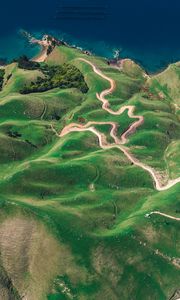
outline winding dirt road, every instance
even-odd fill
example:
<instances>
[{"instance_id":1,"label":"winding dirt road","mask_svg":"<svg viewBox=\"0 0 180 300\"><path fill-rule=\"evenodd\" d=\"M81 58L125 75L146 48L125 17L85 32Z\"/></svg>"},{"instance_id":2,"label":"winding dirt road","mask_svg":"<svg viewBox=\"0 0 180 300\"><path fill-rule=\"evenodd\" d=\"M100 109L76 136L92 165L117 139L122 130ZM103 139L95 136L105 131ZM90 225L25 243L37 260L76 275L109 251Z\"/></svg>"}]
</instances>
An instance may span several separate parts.
<instances>
[{"instance_id":1,"label":"winding dirt road","mask_svg":"<svg viewBox=\"0 0 180 300\"><path fill-rule=\"evenodd\" d=\"M128 148L124 146L128 140L128 136L136 131L137 128L143 124L144 120L143 116L137 115L134 114L135 106L129 105L122 106L118 111L114 111L109 108L109 101L105 97L110 94L114 91L116 86L114 80L105 75L91 62L83 58L78 59L90 65L95 73L110 83L110 88L106 89L99 94L97 92L96 95L97 99L102 102L102 108L112 115L120 115L126 110L128 110L128 116L133 119L137 119L127 130L126 132L122 134L120 139L116 136L117 128L117 124L114 122L89 122L85 125L78 124L72 123L64 127L59 136L62 137L66 135L71 132L76 132L89 131L95 134L98 138L100 147L103 149L107 149L116 148L120 149L129 160L135 165L143 169L149 173L153 179L155 186L156 190L161 191L167 190L173 186L180 182L180 177L176 179L170 180L164 185L162 184L161 179L158 173L154 169L147 165L141 162L136 158L130 152ZM113 126L110 132L111 137L113 138L115 143L111 144L107 143L105 135L99 132L93 125L103 125L101 124L109 125Z\"/></svg>"}]
</instances>

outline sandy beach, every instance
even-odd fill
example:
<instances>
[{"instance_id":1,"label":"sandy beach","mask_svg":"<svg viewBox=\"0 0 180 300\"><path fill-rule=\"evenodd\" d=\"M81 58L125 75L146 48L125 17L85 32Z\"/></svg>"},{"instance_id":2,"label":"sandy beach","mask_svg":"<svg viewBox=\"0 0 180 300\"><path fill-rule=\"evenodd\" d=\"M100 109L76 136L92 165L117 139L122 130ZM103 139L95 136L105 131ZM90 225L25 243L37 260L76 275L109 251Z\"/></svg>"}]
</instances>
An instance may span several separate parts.
<instances>
[{"instance_id":1,"label":"sandy beach","mask_svg":"<svg viewBox=\"0 0 180 300\"><path fill-rule=\"evenodd\" d=\"M29 41L33 44L39 44L37 45L41 46L41 50L39 54L30 60L32 60L32 61L40 63L40 62L44 62L47 58L48 54L47 55L47 51L49 47L50 45L51 47L51 42L49 41L48 40L47 36L46 36L41 40L33 38Z\"/></svg>"}]
</instances>

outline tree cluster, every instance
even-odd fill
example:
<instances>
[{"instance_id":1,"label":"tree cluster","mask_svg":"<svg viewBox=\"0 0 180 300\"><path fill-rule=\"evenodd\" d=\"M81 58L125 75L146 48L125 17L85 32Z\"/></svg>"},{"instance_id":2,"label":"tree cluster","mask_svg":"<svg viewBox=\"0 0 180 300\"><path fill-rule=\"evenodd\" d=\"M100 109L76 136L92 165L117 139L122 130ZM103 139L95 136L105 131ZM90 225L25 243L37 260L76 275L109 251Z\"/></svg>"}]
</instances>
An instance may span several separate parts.
<instances>
[{"instance_id":1,"label":"tree cluster","mask_svg":"<svg viewBox=\"0 0 180 300\"><path fill-rule=\"evenodd\" d=\"M25 55L21 56L17 59L16 59L12 61L17 63L19 68L29 70L35 70L40 68L40 64L36 62L34 62L28 59L29 58Z\"/></svg>"},{"instance_id":2,"label":"tree cluster","mask_svg":"<svg viewBox=\"0 0 180 300\"><path fill-rule=\"evenodd\" d=\"M38 77L36 81L26 85L22 88L20 92L23 94L26 94L36 92L42 92L55 88L59 88L63 89L70 88L75 88L79 89L82 93L87 93L88 89L88 87L84 79L84 77L82 73L74 66L69 64L64 64L60 66L49 66L46 64L42 65L39 65L39 70L41 70L44 75L44 77Z\"/></svg>"},{"instance_id":3,"label":"tree cluster","mask_svg":"<svg viewBox=\"0 0 180 300\"><path fill-rule=\"evenodd\" d=\"M2 90L4 79L5 70L4 69L0 69L0 90Z\"/></svg>"}]
</instances>

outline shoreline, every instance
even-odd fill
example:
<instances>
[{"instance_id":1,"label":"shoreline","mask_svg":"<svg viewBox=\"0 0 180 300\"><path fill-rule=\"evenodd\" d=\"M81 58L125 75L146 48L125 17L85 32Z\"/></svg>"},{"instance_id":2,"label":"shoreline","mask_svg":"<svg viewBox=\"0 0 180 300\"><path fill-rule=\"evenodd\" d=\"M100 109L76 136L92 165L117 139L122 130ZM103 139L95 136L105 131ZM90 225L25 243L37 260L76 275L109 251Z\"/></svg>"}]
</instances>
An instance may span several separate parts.
<instances>
[{"instance_id":1,"label":"shoreline","mask_svg":"<svg viewBox=\"0 0 180 300\"><path fill-rule=\"evenodd\" d=\"M30 35L26 34L30 42L30 43L39 45L41 48L40 53L35 56L36 57L31 58L31 61L38 62L38 63L43 62L47 59L48 55L52 52L55 47L58 46L63 45L70 48L80 50L82 53L90 56L92 53L91 52L87 50L83 50L83 49L77 46L70 45L67 43L63 41L57 39L49 35L44 35L42 39L42 40L37 39L33 37L29 38L29 36Z\"/></svg>"},{"instance_id":2,"label":"shoreline","mask_svg":"<svg viewBox=\"0 0 180 300\"><path fill-rule=\"evenodd\" d=\"M37 44L42 47L41 48L40 52L35 57L31 58L31 61L37 62L39 63L44 62L47 58L49 54L47 53L50 46L51 48L52 44L52 41L55 41L56 45L55 46L54 44L52 51L57 44L58 45L64 45L70 48L75 49L82 51L83 54L92 55L92 53L88 50L83 50L81 47L73 45L69 45L69 44L63 41L54 38L47 35L45 35L42 40L41 40L31 37L30 42L30 43ZM116 63L111 65L111 66L120 70L121 69L120 64L127 60L130 60L137 64L145 73L147 77L152 77L161 74L167 70L172 64L176 64L180 61L176 61L173 63L169 63L165 66L160 67L160 69L153 72L147 70L143 65L143 64L136 59L132 59L127 57L119 57L119 59L112 59L105 57L103 58L106 59L107 63L110 61L116 60ZM49 42L48 38L50 38Z\"/></svg>"},{"instance_id":3,"label":"shoreline","mask_svg":"<svg viewBox=\"0 0 180 300\"><path fill-rule=\"evenodd\" d=\"M82 51L83 54L92 55L92 53L88 50L86 50L78 46L73 44L71 45L61 40L59 40L49 35L44 35L42 39L38 39L32 36L31 34L26 31L22 30L21 35L28 39L29 43L37 45L41 47L35 56L31 56L29 60L40 63L46 61L46 60L48 56L54 48L55 46L62 45L66 46L70 48L75 49ZM173 64L180 63L180 60L178 60L164 64L154 71L151 71L143 65L143 62L142 62L137 59L126 56L121 56L117 59L110 58L107 56L102 56L107 62L115 59L117 64L114 64L114 68L120 69L119 68L118 64L121 60L122 62L127 59L131 60L137 64L140 68L144 70L147 75L148 76L152 77L156 75L162 74L164 72ZM0 67L4 67L10 63L12 61L8 61L5 65L0 65ZM97 53L93 53L94 56L98 55ZM49 49L51 51L48 53ZM52 50L51 48L52 45Z\"/></svg>"}]
</instances>

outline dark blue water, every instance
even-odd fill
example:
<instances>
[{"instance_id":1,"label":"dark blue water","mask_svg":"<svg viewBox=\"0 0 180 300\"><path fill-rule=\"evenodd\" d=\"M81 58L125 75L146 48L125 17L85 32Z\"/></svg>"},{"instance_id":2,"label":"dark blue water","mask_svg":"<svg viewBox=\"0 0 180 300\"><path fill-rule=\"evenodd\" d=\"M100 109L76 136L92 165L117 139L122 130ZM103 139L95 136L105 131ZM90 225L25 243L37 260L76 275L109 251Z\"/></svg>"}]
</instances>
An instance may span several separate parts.
<instances>
[{"instance_id":1,"label":"dark blue water","mask_svg":"<svg viewBox=\"0 0 180 300\"><path fill-rule=\"evenodd\" d=\"M130 57L140 62L148 71L156 71L164 67L169 63L175 61L180 60L180 41L179 37L180 23L179 13L180 11L180 0L122 0L90 0L66 0L62 1L53 0L49 1L45 0L34 0L28 1L16 0L11 3L7 1L1 4L0 31L0 58L5 57L11 59L21 54L25 53L31 56L37 52L37 48L29 45L17 32L21 28L36 34L48 33L52 33L72 43L85 47L98 54L106 56L113 56L113 49L120 49L122 57Z\"/></svg>"}]
</instances>

